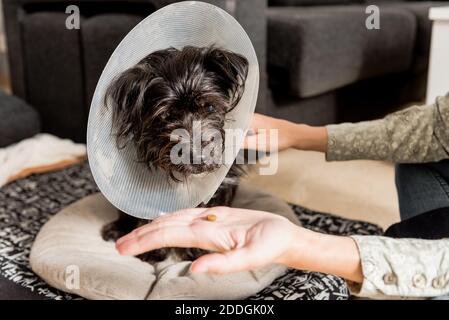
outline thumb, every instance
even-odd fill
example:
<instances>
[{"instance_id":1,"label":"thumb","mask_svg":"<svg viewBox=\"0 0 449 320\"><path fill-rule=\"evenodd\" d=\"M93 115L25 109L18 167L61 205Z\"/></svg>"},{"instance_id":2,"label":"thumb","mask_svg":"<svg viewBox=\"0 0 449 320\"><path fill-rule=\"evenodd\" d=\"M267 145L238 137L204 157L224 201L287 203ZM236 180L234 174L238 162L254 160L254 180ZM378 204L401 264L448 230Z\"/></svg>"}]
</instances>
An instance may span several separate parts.
<instances>
[{"instance_id":1,"label":"thumb","mask_svg":"<svg viewBox=\"0 0 449 320\"><path fill-rule=\"evenodd\" d=\"M190 270L194 273L202 273L223 274L243 271L251 269L252 267L250 250L246 248L242 248L222 253L213 253L202 256L193 262Z\"/></svg>"}]
</instances>

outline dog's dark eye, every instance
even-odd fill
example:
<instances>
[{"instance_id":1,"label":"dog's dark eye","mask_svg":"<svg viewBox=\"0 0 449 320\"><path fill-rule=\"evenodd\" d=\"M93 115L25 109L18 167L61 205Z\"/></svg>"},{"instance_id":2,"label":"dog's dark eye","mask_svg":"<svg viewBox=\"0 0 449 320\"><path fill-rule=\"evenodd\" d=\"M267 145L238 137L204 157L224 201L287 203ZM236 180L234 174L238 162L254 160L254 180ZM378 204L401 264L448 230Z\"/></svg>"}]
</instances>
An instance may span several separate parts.
<instances>
[{"instance_id":1,"label":"dog's dark eye","mask_svg":"<svg viewBox=\"0 0 449 320\"><path fill-rule=\"evenodd\" d=\"M208 112L210 113L214 112L214 107L211 105L209 105L208 108Z\"/></svg>"}]
</instances>

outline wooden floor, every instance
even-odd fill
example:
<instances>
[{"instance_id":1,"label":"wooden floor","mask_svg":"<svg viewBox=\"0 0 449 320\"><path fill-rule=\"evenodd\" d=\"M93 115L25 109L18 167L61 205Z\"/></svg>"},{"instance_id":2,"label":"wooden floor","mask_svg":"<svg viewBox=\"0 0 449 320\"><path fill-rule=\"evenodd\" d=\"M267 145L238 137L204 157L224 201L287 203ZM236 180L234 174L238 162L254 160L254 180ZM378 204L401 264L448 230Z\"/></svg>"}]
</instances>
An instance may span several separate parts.
<instances>
[{"instance_id":1,"label":"wooden floor","mask_svg":"<svg viewBox=\"0 0 449 320\"><path fill-rule=\"evenodd\" d=\"M392 164L378 161L366 161L326 162L323 154L315 152L309 152L294 150L287 150L280 153L277 174L269 176L262 176L257 173L257 166L244 182L258 187L280 197L289 202L301 205L314 210L336 214L344 217L376 223L384 228L399 220L399 213L397 195L394 180L394 168Z\"/></svg>"}]
</instances>

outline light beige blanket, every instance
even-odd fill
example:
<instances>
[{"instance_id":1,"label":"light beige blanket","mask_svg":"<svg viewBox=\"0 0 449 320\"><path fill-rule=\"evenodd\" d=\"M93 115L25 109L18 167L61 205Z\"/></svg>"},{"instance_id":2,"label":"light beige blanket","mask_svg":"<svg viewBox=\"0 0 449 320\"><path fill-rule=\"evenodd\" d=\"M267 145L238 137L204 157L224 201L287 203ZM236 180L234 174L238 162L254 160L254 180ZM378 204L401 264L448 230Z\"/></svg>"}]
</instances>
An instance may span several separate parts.
<instances>
[{"instance_id":1,"label":"light beige blanket","mask_svg":"<svg viewBox=\"0 0 449 320\"><path fill-rule=\"evenodd\" d=\"M4 148L0 148L0 187L10 182L34 173L41 173L61 169L79 162L86 159L86 148L84 144L77 144L67 139L61 139L55 136L48 134L39 134L31 138L25 139L18 143Z\"/></svg>"}]
</instances>

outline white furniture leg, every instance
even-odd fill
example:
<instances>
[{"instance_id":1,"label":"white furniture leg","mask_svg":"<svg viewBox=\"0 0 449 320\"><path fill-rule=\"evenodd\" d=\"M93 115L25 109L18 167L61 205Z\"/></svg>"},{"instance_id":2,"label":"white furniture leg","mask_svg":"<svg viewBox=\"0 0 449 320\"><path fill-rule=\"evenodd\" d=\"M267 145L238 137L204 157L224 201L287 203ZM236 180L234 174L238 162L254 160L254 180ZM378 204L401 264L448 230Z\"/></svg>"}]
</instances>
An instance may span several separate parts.
<instances>
[{"instance_id":1,"label":"white furniture leg","mask_svg":"<svg viewBox=\"0 0 449 320\"><path fill-rule=\"evenodd\" d=\"M430 104L434 102L437 96L445 95L449 90L449 7L439 7L437 8L431 8L429 12L429 17L433 22L433 27L431 43L431 47L429 68L426 103Z\"/></svg>"}]
</instances>

